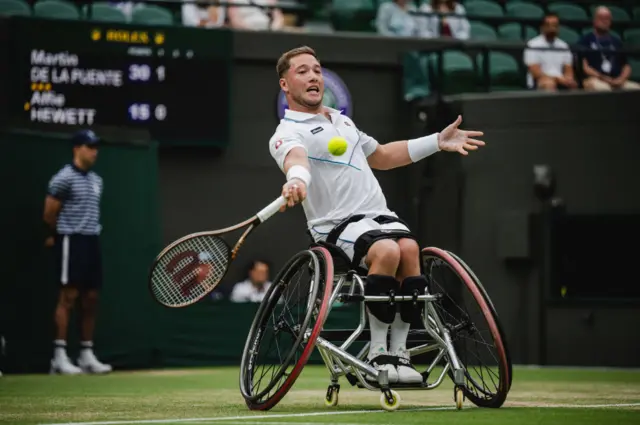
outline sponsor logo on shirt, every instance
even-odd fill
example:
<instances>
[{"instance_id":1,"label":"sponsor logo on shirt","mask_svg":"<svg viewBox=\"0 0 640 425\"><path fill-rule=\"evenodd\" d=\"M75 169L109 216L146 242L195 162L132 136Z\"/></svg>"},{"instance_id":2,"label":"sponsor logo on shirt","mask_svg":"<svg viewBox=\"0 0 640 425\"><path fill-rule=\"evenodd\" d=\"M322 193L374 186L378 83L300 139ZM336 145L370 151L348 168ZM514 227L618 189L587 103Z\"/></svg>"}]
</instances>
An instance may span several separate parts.
<instances>
[{"instance_id":1,"label":"sponsor logo on shirt","mask_svg":"<svg viewBox=\"0 0 640 425\"><path fill-rule=\"evenodd\" d=\"M316 134L324 130L324 128L322 127L317 127L313 129L312 128L311 133L315 135Z\"/></svg>"}]
</instances>

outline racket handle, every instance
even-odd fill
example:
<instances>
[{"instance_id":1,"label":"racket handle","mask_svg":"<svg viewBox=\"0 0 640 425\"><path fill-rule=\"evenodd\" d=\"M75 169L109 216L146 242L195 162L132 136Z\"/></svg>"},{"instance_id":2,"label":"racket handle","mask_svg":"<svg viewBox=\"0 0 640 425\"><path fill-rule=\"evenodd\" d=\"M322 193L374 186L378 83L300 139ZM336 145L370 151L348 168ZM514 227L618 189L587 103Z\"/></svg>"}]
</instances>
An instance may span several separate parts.
<instances>
[{"instance_id":1,"label":"racket handle","mask_svg":"<svg viewBox=\"0 0 640 425\"><path fill-rule=\"evenodd\" d=\"M275 200L256 214L260 221L260 222L264 222L276 213L286 203L286 199L282 196L281 196Z\"/></svg>"}]
</instances>

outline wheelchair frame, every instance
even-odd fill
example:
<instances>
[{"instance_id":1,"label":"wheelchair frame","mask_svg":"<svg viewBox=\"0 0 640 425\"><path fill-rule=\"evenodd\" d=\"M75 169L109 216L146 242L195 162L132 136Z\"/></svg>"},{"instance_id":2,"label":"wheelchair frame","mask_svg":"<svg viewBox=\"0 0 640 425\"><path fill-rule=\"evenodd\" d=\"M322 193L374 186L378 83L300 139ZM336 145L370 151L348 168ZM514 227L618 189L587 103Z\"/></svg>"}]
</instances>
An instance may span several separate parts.
<instances>
[{"instance_id":1,"label":"wheelchair frame","mask_svg":"<svg viewBox=\"0 0 640 425\"><path fill-rule=\"evenodd\" d=\"M319 269L314 271L314 281L320 284L319 289L310 284L306 307L308 324L311 317L316 326L308 326L302 336L303 354L276 394L264 402L255 402L262 396L248 394L244 365L248 363L252 374L255 358L269 312L268 308L275 302L275 283L280 284L280 280L275 280L254 320L243 354L241 377L241 391L250 409L267 410L275 406L292 386L313 349L317 348L331 376L325 399L326 406L338 405L339 379L344 376L351 385L374 391L381 390L380 403L384 410L397 410L400 404L400 396L396 390L431 390L440 386L448 373L454 384L454 400L457 409L461 409L465 398L468 393L473 403L483 407L501 407L511 386L512 370L505 339L492 303L478 279L464 262L452 253L435 248L426 248L421 251L421 261L426 255L442 261L454 269L456 273L472 293L490 327L492 335L499 353L499 397L488 401L472 396L465 380L470 380L477 390L475 382L469 375L454 346L450 330L459 330L446 325L434 306L445 294L431 294L428 285L423 294L378 296L364 295L365 281L362 271L354 270L343 251L331 244L319 243L293 257L277 276L283 281L295 263L295 259L302 255L311 255L310 270L324 266L326 281L320 281ZM386 370L378 371L366 362L370 341L355 356L347 351L353 343L364 339L367 319L365 302L385 302L393 304L400 302L425 303L421 322L425 329L412 333L430 338L425 342L409 349L410 357L436 351L435 357L424 372L422 384L390 384ZM360 303L359 324L355 330L329 330L324 328L328 316L337 301L346 304ZM444 361L443 369L434 380L429 381L430 374L438 364ZM294 335L300 335L301 325L291 329ZM366 375L375 378L376 382L367 381ZM475 330L475 324L470 322L465 325ZM331 343L346 337L340 345ZM473 282L475 290L471 291L468 280ZM262 330L255 331L257 325L263 326ZM290 363L280 367L287 369Z\"/></svg>"}]
</instances>

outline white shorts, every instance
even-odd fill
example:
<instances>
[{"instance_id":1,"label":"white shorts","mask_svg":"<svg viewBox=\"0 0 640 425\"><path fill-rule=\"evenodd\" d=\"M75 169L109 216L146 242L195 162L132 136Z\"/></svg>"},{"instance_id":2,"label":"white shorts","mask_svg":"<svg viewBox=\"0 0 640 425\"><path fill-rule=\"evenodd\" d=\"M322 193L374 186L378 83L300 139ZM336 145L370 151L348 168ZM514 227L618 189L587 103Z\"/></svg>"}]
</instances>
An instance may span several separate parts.
<instances>
[{"instance_id":1,"label":"white shorts","mask_svg":"<svg viewBox=\"0 0 640 425\"><path fill-rule=\"evenodd\" d=\"M354 246L357 239L366 232L373 230L400 230L409 232L409 228L400 222L395 222L380 224L371 218L364 218L360 220L349 224L339 236L336 245L342 249L346 253L350 260L353 260L354 254ZM322 225L320 226L313 226L310 230L312 236L315 241L325 241L334 225ZM366 256L363 256L359 266L367 270L365 262Z\"/></svg>"}]
</instances>

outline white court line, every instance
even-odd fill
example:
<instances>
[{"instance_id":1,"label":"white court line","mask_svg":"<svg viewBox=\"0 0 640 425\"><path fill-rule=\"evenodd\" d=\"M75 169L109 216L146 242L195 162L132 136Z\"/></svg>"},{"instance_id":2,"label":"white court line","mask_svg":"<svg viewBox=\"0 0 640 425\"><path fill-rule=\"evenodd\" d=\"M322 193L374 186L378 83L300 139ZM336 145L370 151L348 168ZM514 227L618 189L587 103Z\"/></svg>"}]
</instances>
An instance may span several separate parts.
<instances>
[{"instance_id":1,"label":"white court line","mask_svg":"<svg viewBox=\"0 0 640 425\"><path fill-rule=\"evenodd\" d=\"M326 416L353 414L382 413L387 412L378 408L378 410L362 410L340 411L332 411L316 412L300 413L265 415L250 415L226 417L194 418L161 419L151 420L109 421L87 422L51 423L42 425L125 425L148 424L181 423L213 422L228 421L241 421L259 419L272 419L303 417ZM429 411L446 410L454 409L454 407L424 407L426 408L405 409L401 412Z\"/></svg>"},{"instance_id":2,"label":"white court line","mask_svg":"<svg viewBox=\"0 0 640 425\"><path fill-rule=\"evenodd\" d=\"M145 420L82 422L54 423L44 424L40 425L127 425L150 424L216 422L236 423L248 425L253 424L249 421L259 419L266 419L268 420L260 423L265 425L270 424L274 425L279 424L296 425L301 425L301 423L284 422L277 422L267 421L271 419L324 416L329 416L353 414L385 413L394 414L382 410L354 410L350 411L331 411L267 415L253 415L222 417L200 418L186 418ZM504 406L508 409L526 409L539 408L543 409L558 408L583 409L610 408L640 407L640 403L619 403L617 404L596 404L588 405L568 404L513 406ZM454 410L456 407L449 406L447 407L431 407L407 409L400 409L396 413L426 411L433 411ZM321 425L322 423L317 422L312 425ZM475 408L477 407L467 407L464 409ZM259 422L252 422L256 424Z\"/></svg>"}]
</instances>

